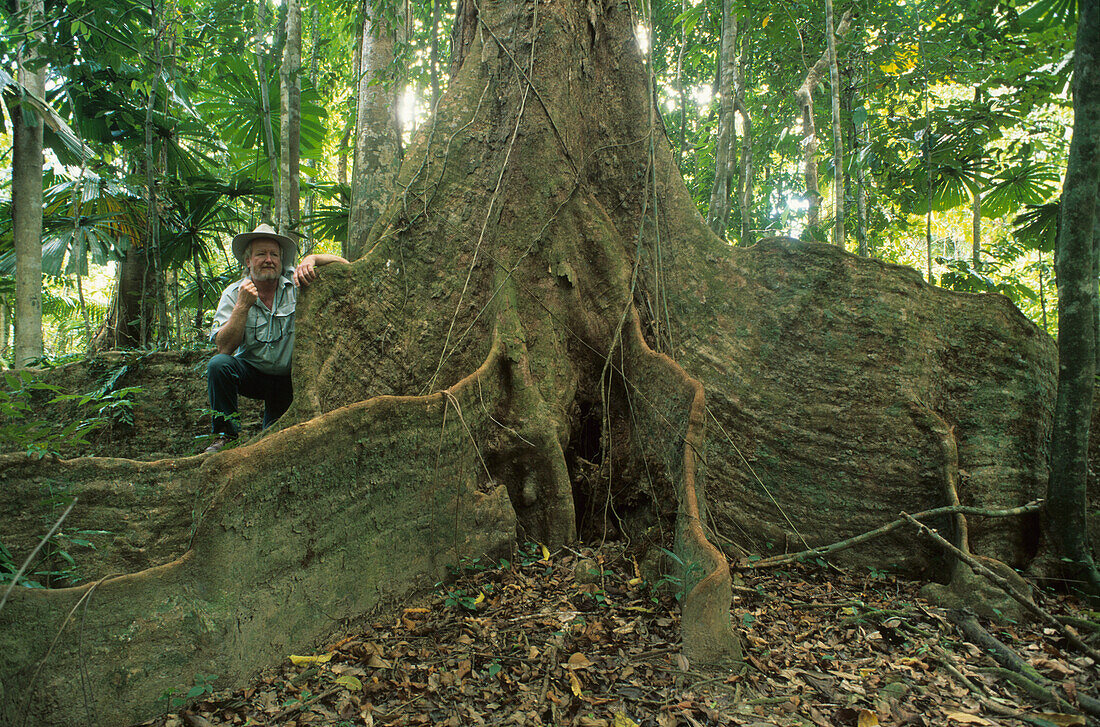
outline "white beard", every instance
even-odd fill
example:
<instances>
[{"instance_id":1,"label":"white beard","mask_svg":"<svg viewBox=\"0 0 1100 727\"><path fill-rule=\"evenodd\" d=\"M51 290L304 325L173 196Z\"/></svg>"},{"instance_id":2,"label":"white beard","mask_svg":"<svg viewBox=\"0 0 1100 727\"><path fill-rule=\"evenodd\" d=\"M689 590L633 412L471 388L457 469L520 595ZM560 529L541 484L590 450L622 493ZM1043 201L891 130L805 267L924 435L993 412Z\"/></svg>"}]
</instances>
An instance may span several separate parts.
<instances>
[{"instance_id":1,"label":"white beard","mask_svg":"<svg viewBox=\"0 0 1100 727\"><path fill-rule=\"evenodd\" d=\"M267 269L250 272L250 276L253 281L262 281L277 280L279 277L279 273L277 270Z\"/></svg>"}]
</instances>

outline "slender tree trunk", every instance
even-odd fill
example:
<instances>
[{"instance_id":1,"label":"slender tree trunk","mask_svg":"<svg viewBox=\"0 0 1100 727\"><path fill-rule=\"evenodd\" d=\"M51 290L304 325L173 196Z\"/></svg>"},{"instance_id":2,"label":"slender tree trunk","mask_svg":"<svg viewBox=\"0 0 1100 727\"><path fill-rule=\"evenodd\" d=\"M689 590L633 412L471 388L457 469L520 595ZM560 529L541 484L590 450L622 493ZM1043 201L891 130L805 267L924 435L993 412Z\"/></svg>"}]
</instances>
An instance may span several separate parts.
<instances>
[{"instance_id":1,"label":"slender tree trunk","mask_svg":"<svg viewBox=\"0 0 1100 727\"><path fill-rule=\"evenodd\" d=\"M1042 325L1043 330L1049 332L1047 315L1046 300L1043 263L1042 250L1038 250L1038 266L1039 288L1039 297L1041 309Z\"/></svg>"},{"instance_id":2,"label":"slender tree trunk","mask_svg":"<svg viewBox=\"0 0 1100 727\"><path fill-rule=\"evenodd\" d=\"M0 302L0 369L7 368L6 361L8 352L9 342L10 315L9 308L6 302Z\"/></svg>"},{"instance_id":3,"label":"slender tree trunk","mask_svg":"<svg viewBox=\"0 0 1100 727\"><path fill-rule=\"evenodd\" d=\"M971 202L972 226L972 248L971 252L972 266L974 270L980 272L982 267L981 254L981 200L979 184L981 179L982 166L984 162L984 150L979 150L976 162L976 171L977 179ZM974 99L975 105L980 107L983 100L983 94L980 86L976 86L974 90Z\"/></svg>"},{"instance_id":4,"label":"slender tree trunk","mask_svg":"<svg viewBox=\"0 0 1100 727\"><path fill-rule=\"evenodd\" d=\"M348 241L349 260L363 255L370 230L392 194L397 168L400 162L400 131L395 113L397 102L396 83L384 77L393 64L395 45L395 28L390 27L370 2L364 2L364 21L361 34L360 76L358 80L358 106L354 148L354 167Z\"/></svg>"},{"instance_id":5,"label":"slender tree trunk","mask_svg":"<svg viewBox=\"0 0 1100 727\"><path fill-rule=\"evenodd\" d=\"M169 335L166 324L167 314L167 305L164 281L161 274L159 196L157 180L158 169L153 130L153 115L157 100L157 93L163 65L160 49L161 25L161 14L156 0L150 0L149 7L153 33L154 65L144 127L145 141L145 153L144 160L146 183L147 226L145 243L143 247L147 267L152 270L152 290L143 290L142 307L155 306L154 311L159 310L160 324L156 333L158 341L162 341ZM141 345L148 345L153 339L148 324L151 320L151 316L142 315Z\"/></svg>"},{"instance_id":6,"label":"slender tree trunk","mask_svg":"<svg viewBox=\"0 0 1100 727\"><path fill-rule=\"evenodd\" d=\"M834 178L834 244L841 248L845 247L845 207L844 150L840 108L840 82L834 26L833 0L826 0L826 22L827 50L830 80L830 89L832 117Z\"/></svg>"},{"instance_id":7,"label":"slender tree trunk","mask_svg":"<svg viewBox=\"0 0 1100 727\"><path fill-rule=\"evenodd\" d=\"M868 118L862 92L860 88L866 79L865 66L866 62L864 54L863 65L859 73L858 83L853 91L851 108L852 144L851 160L855 171L855 196L857 208L856 227L857 254L863 258L870 255L867 237L866 178L866 166L861 154L869 145ZM860 122L855 121L858 115Z\"/></svg>"},{"instance_id":8,"label":"slender tree trunk","mask_svg":"<svg viewBox=\"0 0 1100 727\"><path fill-rule=\"evenodd\" d=\"M431 112L435 113L437 103L440 95L439 70L439 36L442 19L442 0L432 0L431 33L430 62Z\"/></svg>"},{"instance_id":9,"label":"slender tree trunk","mask_svg":"<svg viewBox=\"0 0 1100 727\"><path fill-rule=\"evenodd\" d=\"M318 83L319 49L320 41L319 14L317 6L312 9L311 24L311 44L309 70L310 85L316 90ZM310 187L303 205L303 219L307 224L312 217L314 212L316 196ZM310 158L305 161L304 166L307 171L303 176L310 186L315 179L317 166L316 159ZM316 243L315 238L311 234L305 237L301 250L302 257L312 252Z\"/></svg>"},{"instance_id":10,"label":"slender tree trunk","mask_svg":"<svg viewBox=\"0 0 1100 727\"><path fill-rule=\"evenodd\" d=\"M1096 219L1100 197L1100 76L1100 0L1081 0L1075 50L1074 91L1074 126L1063 192L1055 268L1058 291L1059 330L1058 334L1059 370L1056 405L1051 444L1051 464L1046 511L1054 546L1063 563L1071 588L1082 590L1094 604L1100 603L1100 572L1093 557L1088 533L1086 487L1088 467L1088 450L1096 368L1096 244Z\"/></svg>"},{"instance_id":11,"label":"slender tree trunk","mask_svg":"<svg viewBox=\"0 0 1100 727\"><path fill-rule=\"evenodd\" d=\"M192 263L194 268L196 285L198 292L198 299L196 305L196 311L194 321L194 327L196 331L200 331L203 327L203 322L205 295L204 294L202 269L199 252L196 248L192 254Z\"/></svg>"},{"instance_id":12,"label":"slender tree trunk","mask_svg":"<svg viewBox=\"0 0 1100 727\"><path fill-rule=\"evenodd\" d=\"M280 74L281 102L280 177L280 199L282 210L279 216L281 224L279 231L284 234L298 232L300 213L299 189L301 106L301 0L286 0L287 17L286 22L286 37Z\"/></svg>"},{"instance_id":13,"label":"slender tree trunk","mask_svg":"<svg viewBox=\"0 0 1100 727\"><path fill-rule=\"evenodd\" d=\"M275 213L274 223L277 229L283 223L277 218L283 208L280 199L281 186L279 180L279 158L275 145L268 87L265 53L266 35L268 30L266 20L266 0L257 0L257 7L255 37L255 52L262 113L265 145L272 186L272 197L271 208Z\"/></svg>"},{"instance_id":14,"label":"slender tree trunk","mask_svg":"<svg viewBox=\"0 0 1100 727\"><path fill-rule=\"evenodd\" d=\"M12 207L14 247L16 261L15 292L15 340L14 365L18 367L42 356L44 352L42 329L42 253L41 238L42 230L43 126L38 114L25 112L16 103L11 108L13 132L12 176ZM24 67L38 56L37 50L23 51L18 54L18 79L26 91L41 98L45 96L45 70L30 70ZM21 1L16 8L26 14L26 26L33 27L44 12L42 0ZM30 42L38 42L35 34Z\"/></svg>"},{"instance_id":15,"label":"slender tree trunk","mask_svg":"<svg viewBox=\"0 0 1100 727\"><path fill-rule=\"evenodd\" d=\"M752 59L752 49L750 38L747 34L742 41L743 46L735 98L735 111L741 114L742 122L741 144L737 177L737 196L740 220L740 245L747 246L754 244L752 207L753 203L753 157L754 143L752 118L745 101L745 90L748 85Z\"/></svg>"},{"instance_id":16,"label":"slender tree trunk","mask_svg":"<svg viewBox=\"0 0 1100 727\"><path fill-rule=\"evenodd\" d=\"M805 195L808 203L807 224L810 231L818 225L821 196L819 187L817 165L817 152L818 144L812 94L813 90L821 81L829 65L829 52L827 49L810 69L795 94L802 114L803 156L803 174L805 181ZM840 23L832 35L837 39L844 39L850 27L850 11L845 11Z\"/></svg>"},{"instance_id":17,"label":"slender tree trunk","mask_svg":"<svg viewBox=\"0 0 1100 727\"><path fill-rule=\"evenodd\" d=\"M683 60L686 47L686 23L682 21L680 26L681 34L677 58L675 76L675 86L679 103L679 134L678 143L674 151L674 157L677 168L682 170L681 164L686 141L686 113L687 95L683 80ZM688 0L681 0L681 13L686 13L689 7Z\"/></svg>"},{"instance_id":18,"label":"slender tree trunk","mask_svg":"<svg viewBox=\"0 0 1100 727\"><path fill-rule=\"evenodd\" d=\"M718 131L715 154L715 169L708 210L707 223L719 237L725 237L730 207L730 197L732 189L731 166L734 161L736 142L735 117L735 96L737 68L736 64L737 16L731 6L733 0L723 0L722 13L722 30L718 69L718 94L720 98Z\"/></svg>"}]
</instances>

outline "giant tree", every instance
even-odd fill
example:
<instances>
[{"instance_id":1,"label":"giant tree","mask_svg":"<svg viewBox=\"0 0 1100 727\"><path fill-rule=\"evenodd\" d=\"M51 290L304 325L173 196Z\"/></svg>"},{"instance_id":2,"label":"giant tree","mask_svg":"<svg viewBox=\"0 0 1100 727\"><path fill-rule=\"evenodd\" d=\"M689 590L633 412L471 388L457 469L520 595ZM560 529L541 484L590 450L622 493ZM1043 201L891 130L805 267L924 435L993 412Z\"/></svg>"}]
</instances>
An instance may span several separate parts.
<instances>
[{"instance_id":1,"label":"giant tree","mask_svg":"<svg viewBox=\"0 0 1100 727\"><path fill-rule=\"evenodd\" d=\"M9 486L0 491L0 508L20 545L43 517L32 499L41 480L61 476L72 494L91 494L70 514L74 528L113 518L88 585L43 593L20 590L0 613L1 716L30 714L40 723L80 722L87 708L65 688L87 678L99 717L117 722L149 714L155 695L189 681L197 670L221 675L227 686L324 638L335 621L357 618L433 582L461 558L505 549L517 538L555 546L582 537L630 537L653 580L665 569L682 590L682 646L693 664L727 665L743 656L731 626L730 556L828 543L948 500L947 487L965 469L966 500L988 506L1031 500L1046 472L1039 451L1049 424L1051 353L1049 341L1004 298L959 295L928 286L910 271L849 255L833 246L774 239L732 248L706 227L674 165L626 4L466 0L458 15L452 82L404 157L396 194L372 228L364 254L351 266L329 269L299 299L294 366L295 402L283 420L256 441L213 456L137 463L120 460L0 461ZM1033 556L1034 522L972 526L971 548L1023 565ZM901 538L883 541L868 558L914 573L939 566L938 556ZM59 631L65 648L46 653Z\"/></svg>"}]
</instances>

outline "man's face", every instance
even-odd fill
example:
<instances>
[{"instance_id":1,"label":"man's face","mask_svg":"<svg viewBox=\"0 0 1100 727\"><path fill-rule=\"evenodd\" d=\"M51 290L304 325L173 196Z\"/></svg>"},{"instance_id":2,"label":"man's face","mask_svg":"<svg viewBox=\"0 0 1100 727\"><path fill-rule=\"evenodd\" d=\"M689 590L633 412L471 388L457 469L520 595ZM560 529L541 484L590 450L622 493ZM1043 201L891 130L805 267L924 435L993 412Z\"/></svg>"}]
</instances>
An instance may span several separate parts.
<instances>
[{"instance_id":1,"label":"man's face","mask_svg":"<svg viewBox=\"0 0 1100 727\"><path fill-rule=\"evenodd\" d=\"M264 238L254 240L251 244L251 249L247 260L251 279L255 281L261 281L278 280L282 269L281 260L281 247L277 242Z\"/></svg>"}]
</instances>

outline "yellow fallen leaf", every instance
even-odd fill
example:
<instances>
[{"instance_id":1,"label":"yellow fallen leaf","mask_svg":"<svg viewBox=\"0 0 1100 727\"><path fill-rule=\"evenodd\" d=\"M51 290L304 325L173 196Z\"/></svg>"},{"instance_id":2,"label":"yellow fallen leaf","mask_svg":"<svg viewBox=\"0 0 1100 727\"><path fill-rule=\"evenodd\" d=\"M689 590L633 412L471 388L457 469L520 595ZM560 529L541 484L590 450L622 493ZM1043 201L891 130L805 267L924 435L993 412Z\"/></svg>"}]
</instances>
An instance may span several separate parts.
<instances>
[{"instance_id":1,"label":"yellow fallen leaf","mask_svg":"<svg viewBox=\"0 0 1100 727\"><path fill-rule=\"evenodd\" d=\"M986 725L991 724L986 720L976 715L958 711L947 711L946 715L948 719L965 724Z\"/></svg>"},{"instance_id":2,"label":"yellow fallen leaf","mask_svg":"<svg viewBox=\"0 0 1100 727\"><path fill-rule=\"evenodd\" d=\"M621 712L616 712L614 715L613 727L639 727L638 723L632 720L632 719Z\"/></svg>"},{"instance_id":3,"label":"yellow fallen leaf","mask_svg":"<svg viewBox=\"0 0 1100 727\"><path fill-rule=\"evenodd\" d=\"M540 544L542 556L542 560L549 561L551 553L545 545Z\"/></svg>"},{"instance_id":4,"label":"yellow fallen leaf","mask_svg":"<svg viewBox=\"0 0 1100 727\"><path fill-rule=\"evenodd\" d=\"M576 697L582 697L582 688L579 680L574 671L570 671L569 674L570 685L573 693Z\"/></svg>"},{"instance_id":5,"label":"yellow fallen leaf","mask_svg":"<svg viewBox=\"0 0 1100 727\"><path fill-rule=\"evenodd\" d=\"M363 686L360 680L354 676L344 675L335 679L335 683L345 687L351 691L355 692L363 690Z\"/></svg>"},{"instance_id":6,"label":"yellow fallen leaf","mask_svg":"<svg viewBox=\"0 0 1100 727\"><path fill-rule=\"evenodd\" d=\"M636 577L629 580L628 583L631 586L636 586L642 583L643 579L639 577Z\"/></svg>"},{"instance_id":7,"label":"yellow fallen leaf","mask_svg":"<svg viewBox=\"0 0 1100 727\"><path fill-rule=\"evenodd\" d=\"M879 723L877 713L871 711L866 709L861 709L858 716L857 727L878 727Z\"/></svg>"},{"instance_id":8,"label":"yellow fallen leaf","mask_svg":"<svg viewBox=\"0 0 1100 727\"><path fill-rule=\"evenodd\" d=\"M474 599L474 605L482 603L485 599L485 594L483 591L479 591L478 596Z\"/></svg>"},{"instance_id":9,"label":"yellow fallen leaf","mask_svg":"<svg viewBox=\"0 0 1100 727\"><path fill-rule=\"evenodd\" d=\"M1036 713L1035 716L1063 727L1073 727L1086 725L1086 720L1084 716L1061 713Z\"/></svg>"},{"instance_id":10,"label":"yellow fallen leaf","mask_svg":"<svg viewBox=\"0 0 1100 727\"><path fill-rule=\"evenodd\" d=\"M290 655L289 658L294 665L299 665L325 663L331 660L333 654L332 652L322 655L303 656L297 655Z\"/></svg>"}]
</instances>

